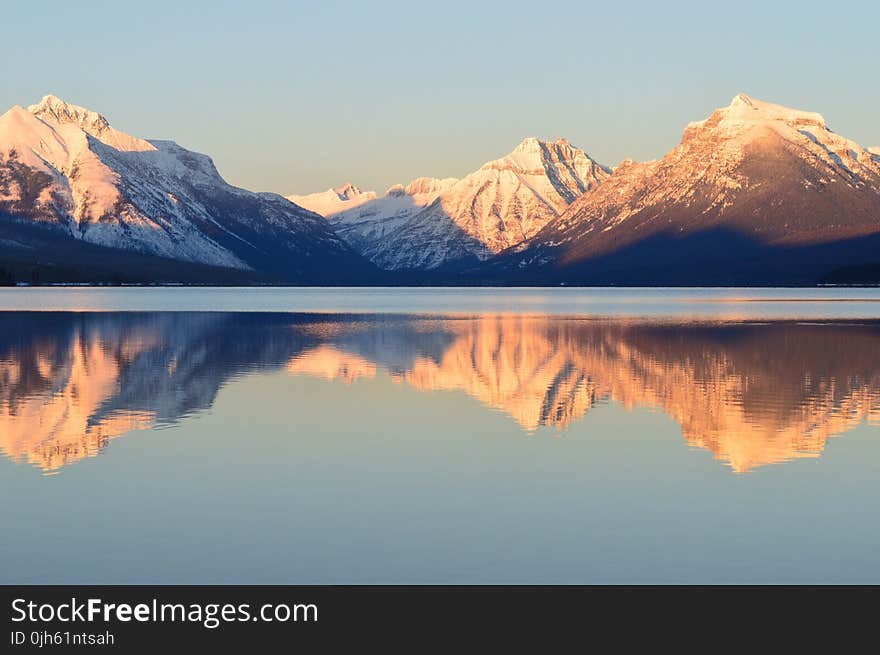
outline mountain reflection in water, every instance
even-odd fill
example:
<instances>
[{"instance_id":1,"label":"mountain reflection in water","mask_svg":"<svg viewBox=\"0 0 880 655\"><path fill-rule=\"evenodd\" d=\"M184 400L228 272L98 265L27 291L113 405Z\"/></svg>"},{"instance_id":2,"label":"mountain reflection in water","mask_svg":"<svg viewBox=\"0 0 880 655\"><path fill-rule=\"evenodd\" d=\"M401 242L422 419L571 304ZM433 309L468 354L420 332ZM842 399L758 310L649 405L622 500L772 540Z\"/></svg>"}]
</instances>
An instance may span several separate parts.
<instances>
[{"instance_id":1,"label":"mountain reflection in water","mask_svg":"<svg viewBox=\"0 0 880 655\"><path fill-rule=\"evenodd\" d=\"M675 419L689 445L707 449L737 472L799 457L818 457L829 437L845 433L863 421L880 422L880 322L742 322L684 323L521 316L437 317L234 313L23 313L0 312L0 450L15 462L30 462L49 474L82 458L98 454L111 439L134 430L166 426L209 408L227 381L259 371L283 371L352 385L382 375L424 392L462 391L490 408L506 413L528 433L549 425L562 432L599 402L614 401L628 408L651 407Z\"/></svg>"}]
</instances>

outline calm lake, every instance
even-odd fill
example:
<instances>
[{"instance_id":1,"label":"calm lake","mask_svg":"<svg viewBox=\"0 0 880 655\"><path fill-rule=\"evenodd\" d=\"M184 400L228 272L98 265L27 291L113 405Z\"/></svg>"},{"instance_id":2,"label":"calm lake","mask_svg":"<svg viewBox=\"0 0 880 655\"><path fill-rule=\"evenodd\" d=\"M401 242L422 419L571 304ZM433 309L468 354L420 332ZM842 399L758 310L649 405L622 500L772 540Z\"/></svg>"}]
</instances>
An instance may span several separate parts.
<instances>
[{"instance_id":1,"label":"calm lake","mask_svg":"<svg viewBox=\"0 0 880 655\"><path fill-rule=\"evenodd\" d=\"M0 290L0 470L2 583L880 583L880 527L876 510L880 488L880 289L330 289L48 288Z\"/></svg>"}]
</instances>

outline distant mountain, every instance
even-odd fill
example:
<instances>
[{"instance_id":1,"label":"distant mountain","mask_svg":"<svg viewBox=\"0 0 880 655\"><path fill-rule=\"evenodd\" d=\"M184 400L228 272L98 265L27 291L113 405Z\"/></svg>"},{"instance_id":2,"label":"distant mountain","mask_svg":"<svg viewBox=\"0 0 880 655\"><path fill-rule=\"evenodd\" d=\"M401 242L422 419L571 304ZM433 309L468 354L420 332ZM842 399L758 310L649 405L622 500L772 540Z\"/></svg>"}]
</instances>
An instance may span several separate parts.
<instances>
[{"instance_id":1,"label":"distant mountain","mask_svg":"<svg viewBox=\"0 0 880 655\"><path fill-rule=\"evenodd\" d=\"M579 196L602 183L610 174L610 170L589 158L584 152L564 140L548 143L529 137L505 157L487 163L462 179L419 178L407 185L391 187L385 196L362 202L358 195L354 207L334 211L332 197L324 213L343 239L381 268L389 270L430 270L479 262L534 235ZM317 211L315 196L297 197Z\"/></svg>"},{"instance_id":2,"label":"distant mountain","mask_svg":"<svg viewBox=\"0 0 880 655\"><path fill-rule=\"evenodd\" d=\"M449 261L456 261L465 258L471 261L471 250L481 248L480 244L464 235L446 216L432 217L428 211L423 222L414 218L430 208L438 199L441 193L456 183L456 179L417 178L406 186L396 185L389 188L385 195L354 209L327 215L331 223L343 239L357 251L381 268L390 270L432 268ZM434 243L419 241L418 232L445 228L449 234L445 242L440 235Z\"/></svg>"},{"instance_id":3,"label":"distant mountain","mask_svg":"<svg viewBox=\"0 0 880 655\"><path fill-rule=\"evenodd\" d=\"M687 126L680 144L660 160L643 163L625 162L597 190L581 197L530 240L503 253L476 276L507 282L559 282L595 284L805 284L831 279L843 268L860 264L865 271L880 262L880 154L832 132L821 115L762 102L742 94L707 119Z\"/></svg>"},{"instance_id":4,"label":"distant mountain","mask_svg":"<svg viewBox=\"0 0 880 655\"><path fill-rule=\"evenodd\" d=\"M358 187L350 183L346 183L341 186L322 192L305 195L295 195L287 196L288 200L308 210L324 216L329 216L361 205L377 198L377 194L373 191L363 191Z\"/></svg>"},{"instance_id":5,"label":"distant mountain","mask_svg":"<svg viewBox=\"0 0 880 655\"><path fill-rule=\"evenodd\" d=\"M146 141L115 130L103 116L50 95L26 109L16 105L0 118L0 263L12 262L11 266L64 269L88 280L96 263L120 262L99 273L131 280L123 253L133 253L138 263L136 279L165 279L169 270L182 279L224 279L327 282L375 270L337 236L325 220L275 194L250 192L225 183L209 157L185 149L170 141Z\"/></svg>"}]
</instances>

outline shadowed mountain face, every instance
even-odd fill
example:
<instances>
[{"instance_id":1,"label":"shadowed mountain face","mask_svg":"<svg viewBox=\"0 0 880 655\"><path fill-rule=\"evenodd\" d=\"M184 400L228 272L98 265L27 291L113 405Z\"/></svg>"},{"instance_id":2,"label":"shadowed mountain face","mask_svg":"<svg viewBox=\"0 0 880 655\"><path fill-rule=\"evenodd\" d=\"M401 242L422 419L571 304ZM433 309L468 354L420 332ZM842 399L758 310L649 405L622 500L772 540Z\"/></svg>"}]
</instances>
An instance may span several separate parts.
<instances>
[{"instance_id":1,"label":"shadowed mountain face","mask_svg":"<svg viewBox=\"0 0 880 655\"><path fill-rule=\"evenodd\" d=\"M528 433L547 425L563 431L601 402L616 402L629 409L647 407L668 415L680 425L687 444L708 450L739 473L767 464L820 455L828 438L844 433L864 421L880 422L880 325L873 323L660 323L490 316L463 319L275 314L80 314L2 313L0 325L0 449L7 457L51 471L100 452L110 440L134 430L170 424L209 409L226 381L260 371L280 372L355 385L382 375L424 392L462 392L509 416Z\"/></svg>"}]
</instances>

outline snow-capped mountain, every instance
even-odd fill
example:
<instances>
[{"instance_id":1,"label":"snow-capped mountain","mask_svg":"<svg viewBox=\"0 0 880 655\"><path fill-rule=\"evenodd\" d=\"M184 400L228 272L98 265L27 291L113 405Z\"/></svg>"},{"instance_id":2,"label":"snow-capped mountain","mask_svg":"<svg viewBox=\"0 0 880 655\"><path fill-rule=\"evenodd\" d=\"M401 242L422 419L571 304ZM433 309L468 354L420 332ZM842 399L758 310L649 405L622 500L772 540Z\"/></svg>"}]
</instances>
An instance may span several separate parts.
<instances>
[{"instance_id":1,"label":"snow-capped mountain","mask_svg":"<svg viewBox=\"0 0 880 655\"><path fill-rule=\"evenodd\" d=\"M876 262L880 238L880 156L831 131L821 115L763 102L742 94L705 120L687 125L680 144L661 159L645 163L623 162L595 192L582 196L531 240L504 253L489 266L494 275L507 279L580 283L814 283L846 266Z\"/></svg>"},{"instance_id":2,"label":"snow-capped mountain","mask_svg":"<svg viewBox=\"0 0 880 655\"><path fill-rule=\"evenodd\" d=\"M355 209L327 216L337 233L357 251L382 269L406 269L433 268L445 262L468 258L472 249L481 249L480 244L460 232L443 214L442 210L431 210L441 193L458 181L453 178L440 179L423 177L415 179L407 185L394 185L382 196ZM436 238L432 244L429 236L420 233L434 231Z\"/></svg>"},{"instance_id":3,"label":"snow-capped mountain","mask_svg":"<svg viewBox=\"0 0 880 655\"><path fill-rule=\"evenodd\" d=\"M558 216L573 200L602 183L611 174L609 170L566 141L545 142L529 137L506 156L487 163L478 170L461 179L418 178L406 186L398 185L390 188L385 196L360 203L356 207L324 213L343 239L381 268L392 270L415 269L431 270L465 262L475 263L536 234L547 223Z\"/></svg>"},{"instance_id":4,"label":"snow-capped mountain","mask_svg":"<svg viewBox=\"0 0 880 655\"><path fill-rule=\"evenodd\" d=\"M143 140L115 130L103 116L50 95L26 109L16 105L0 118L0 211L5 227L44 228L57 237L77 242L185 262L263 273L288 282L329 276L348 269L369 270L370 266L352 251L321 217L295 206L280 195L255 193L231 186L222 179L210 158L187 150L170 141Z\"/></svg>"},{"instance_id":5,"label":"snow-capped mountain","mask_svg":"<svg viewBox=\"0 0 880 655\"><path fill-rule=\"evenodd\" d=\"M373 191L362 191L359 187L347 182L342 185L322 192L305 195L293 195L287 196L288 200L308 210L326 217L350 209L357 207L365 203L377 199L377 194Z\"/></svg>"}]
</instances>

